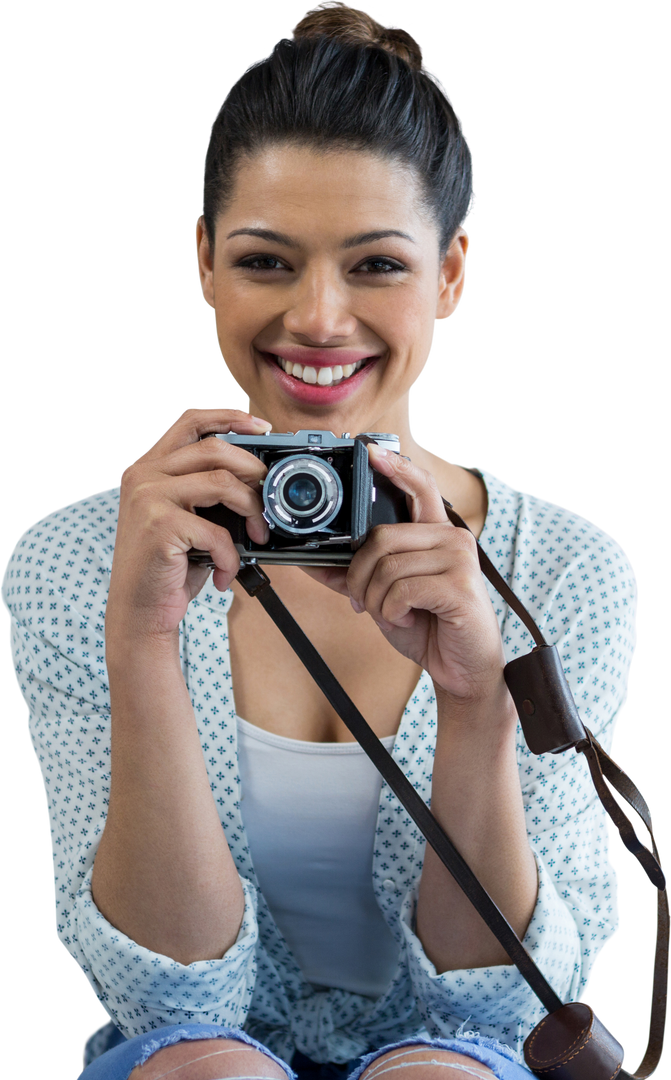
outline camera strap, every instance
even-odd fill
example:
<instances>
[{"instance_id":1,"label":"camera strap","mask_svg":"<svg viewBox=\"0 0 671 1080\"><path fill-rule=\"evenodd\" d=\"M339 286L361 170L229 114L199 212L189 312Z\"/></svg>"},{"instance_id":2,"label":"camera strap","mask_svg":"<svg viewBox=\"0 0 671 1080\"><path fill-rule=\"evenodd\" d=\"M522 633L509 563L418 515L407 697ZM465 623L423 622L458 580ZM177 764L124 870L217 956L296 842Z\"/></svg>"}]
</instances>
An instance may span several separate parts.
<instances>
[{"instance_id":1,"label":"camera strap","mask_svg":"<svg viewBox=\"0 0 671 1080\"><path fill-rule=\"evenodd\" d=\"M555 1080L644 1080L654 1072L661 1055L665 1024L670 912L648 806L635 785L607 754L580 720L555 647L548 645L537 625L478 543L478 558L484 575L527 628L536 644L532 652L507 664L503 673L514 701L529 748L536 754L573 749L585 755L597 794L629 850L635 855L658 890L658 916L649 1042L641 1066L631 1074L622 1069L623 1049L584 1003L563 1004L525 948L521 940L398 765L376 735L274 590L267 575L256 562L242 565L236 578L250 596L257 597L335 710L524 977L548 1013L527 1038L524 1048L526 1064L535 1075ZM651 849L640 842L629 819L613 797L606 780L640 816L651 836ZM457 527L469 529L450 504L444 501L449 520Z\"/></svg>"}]
</instances>

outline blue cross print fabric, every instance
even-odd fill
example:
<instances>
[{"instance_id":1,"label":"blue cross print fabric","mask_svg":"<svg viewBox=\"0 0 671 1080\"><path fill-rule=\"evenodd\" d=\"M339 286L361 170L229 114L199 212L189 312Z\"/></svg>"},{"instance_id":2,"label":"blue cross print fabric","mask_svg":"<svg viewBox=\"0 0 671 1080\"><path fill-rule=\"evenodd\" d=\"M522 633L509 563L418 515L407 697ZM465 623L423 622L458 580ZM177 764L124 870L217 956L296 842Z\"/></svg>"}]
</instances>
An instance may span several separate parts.
<instances>
[{"instance_id":1,"label":"blue cross print fabric","mask_svg":"<svg viewBox=\"0 0 671 1080\"><path fill-rule=\"evenodd\" d=\"M227 617L233 594L219 594L209 582L189 607L181 631L181 656L216 805L244 887L247 907L237 941L222 958L183 966L134 942L106 921L91 898L91 871L105 819L109 788L110 712L104 649L104 619L118 508L118 491L109 491L56 512L27 532L18 544L6 574L3 594L12 614L16 673L29 710L32 736L46 786L52 829L59 937L84 970L111 1017L129 1038L163 1025L197 1023L241 1027L287 1061L297 1047L315 1061L347 1062L377 1047L420 1033L435 1038L453 1039L462 1024L519 1051L525 1037L542 1016L542 1007L513 965L437 973L414 932L413 915L425 841L385 783L380 794L372 871L375 896L400 949L397 969L385 992L376 1000L339 989L315 988L306 981L275 923L258 884L241 817L234 695L231 683ZM583 720L608 748L614 719L623 701L633 642L635 587L630 567L618 546L598 529L570 512L520 493L484 473L490 504L480 543L532 613L550 642L556 643ZM517 752L528 834L538 867L539 898L524 942L560 998L577 999L596 954L616 926L614 882L608 863L604 820L582 754L532 756L519 733ZM436 729L436 703L430 678L424 673L407 705L394 746L393 755L422 797L429 800ZM490 589L508 660L529 651L532 644L521 622Z\"/></svg>"}]
</instances>

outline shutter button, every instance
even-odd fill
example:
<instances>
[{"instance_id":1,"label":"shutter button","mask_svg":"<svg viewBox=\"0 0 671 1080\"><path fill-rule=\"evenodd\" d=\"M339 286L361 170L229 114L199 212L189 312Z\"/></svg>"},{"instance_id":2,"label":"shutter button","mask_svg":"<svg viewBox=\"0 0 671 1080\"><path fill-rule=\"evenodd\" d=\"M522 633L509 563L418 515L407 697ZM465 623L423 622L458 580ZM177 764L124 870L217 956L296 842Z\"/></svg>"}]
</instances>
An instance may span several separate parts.
<instances>
[{"instance_id":1,"label":"shutter button","mask_svg":"<svg viewBox=\"0 0 671 1080\"><path fill-rule=\"evenodd\" d=\"M391 893L396 891L396 884L394 880L390 878L383 880L382 885L385 890Z\"/></svg>"}]
</instances>

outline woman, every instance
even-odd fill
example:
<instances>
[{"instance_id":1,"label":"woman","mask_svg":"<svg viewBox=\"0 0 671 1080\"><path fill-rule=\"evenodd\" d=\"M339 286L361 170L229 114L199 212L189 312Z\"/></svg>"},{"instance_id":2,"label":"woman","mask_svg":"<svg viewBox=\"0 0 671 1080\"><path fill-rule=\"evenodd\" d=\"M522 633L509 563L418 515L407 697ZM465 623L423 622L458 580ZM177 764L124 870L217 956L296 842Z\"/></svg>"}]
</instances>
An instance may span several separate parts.
<instances>
[{"instance_id":1,"label":"woman","mask_svg":"<svg viewBox=\"0 0 671 1080\"><path fill-rule=\"evenodd\" d=\"M557 643L583 714L602 742L622 698L631 645L633 585L626 561L611 540L579 518L428 454L410 434L407 396L429 353L433 320L451 315L463 289L470 176L469 152L449 104L421 67L419 48L403 31L386 31L362 14L337 6L309 14L272 57L239 80L215 123L207 161L204 212L198 227L199 266L204 297L214 307L222 355L250 400L249 415L222 410L185 415L124 477L122 488L56 514L30 531L17 549L5 588L17 625L17 653L53 811L62 936L128 1041L94 1060L85 1076L156 1080L169 1072L194 1080L247 1076L284 1077L290 1064L306 1075L326 1062L366 1076L402 1068L442 1075L525 1076L513 1053L542 1013L532 993L356 746L256 602L233 584L239 560L227 532L193 514L194 507L223 503L246 518L249 537L261 545L268 537L259 491L265 469L246 451L202 434L233 431L261 436L268 430L392 431L400 435L402 458L371 446L370 463L406 493L413 523L378 529L356 555L348 572L273 567L272 582L376 731L416 785L563 998L576 998L596 951L613 927L612 886L604 859L603 824L581 759L533 759L523 744L502 675L504 660L530 648L524 629L482 582L472 536L447 524L441 496L448 497ZM186 560L191 546L211 551L216 567L212 577Z\"/></svg>"}]
</instances>

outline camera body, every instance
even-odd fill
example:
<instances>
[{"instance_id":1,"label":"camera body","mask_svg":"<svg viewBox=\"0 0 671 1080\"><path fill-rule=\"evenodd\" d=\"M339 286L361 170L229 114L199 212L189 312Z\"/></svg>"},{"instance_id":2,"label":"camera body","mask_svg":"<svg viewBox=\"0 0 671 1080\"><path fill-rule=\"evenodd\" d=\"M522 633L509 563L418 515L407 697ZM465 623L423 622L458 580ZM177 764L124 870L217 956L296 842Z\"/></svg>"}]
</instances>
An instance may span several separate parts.
<instances>
[{"instance_id":1,"label":"camera body","mask_svg":"<svg viewBox=\"0 0 671 1080\"><path fill-rule=\"evenodd\" d=\"M222 505L196 509L196 514L228 529L243 562L319 566L348 565L375 525L410 521L405 495L384 476L374 471L369 463L367 444L373 442L399 453L399 438L393 434L367 433L352 438L346 433L340 439L328 430L305 430L294 433L267 433L261 436L218 434L212 436L242 447L260 459L269 469L263 486L264 515L270 530L270 541L264 546L254 545L247 534L244 518ZM210 554L194 550L189 553L190 561L213 566Z\"/></svg>"}]
</instances>

